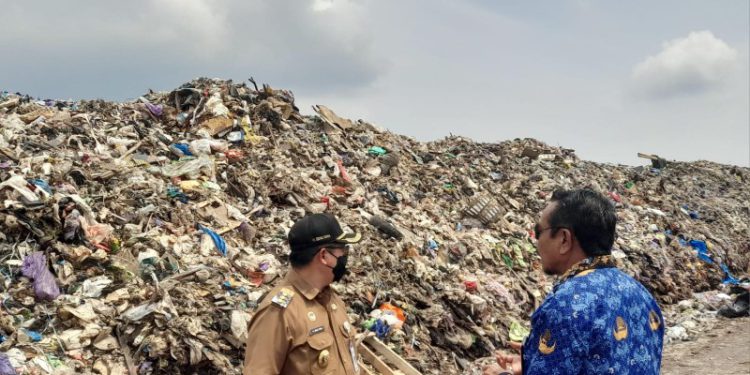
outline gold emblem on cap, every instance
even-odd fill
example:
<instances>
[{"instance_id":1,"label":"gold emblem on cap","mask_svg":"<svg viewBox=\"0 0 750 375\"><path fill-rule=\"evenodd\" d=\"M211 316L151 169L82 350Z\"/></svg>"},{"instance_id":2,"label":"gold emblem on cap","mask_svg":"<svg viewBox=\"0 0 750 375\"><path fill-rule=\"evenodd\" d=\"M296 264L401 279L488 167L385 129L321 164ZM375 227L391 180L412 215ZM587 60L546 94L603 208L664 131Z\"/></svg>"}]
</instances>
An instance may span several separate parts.
<instances>
[{"instance_id":1,"label":"gold emblem on cap","mask_svg":"<svg viewBox=\"0 0 750 375\"><path fill-rule=\"evenodd\" d=\"M316 321L316 316L314 312L310 311L309 311L307 315L309 320L312 321Z\"/></svg>"},{"instance_id":2,"label":"gold emblem on cap","mask_svg":"<svg viewBox=\"0 0 750 375\"><path fill-rule=\"evenodd\" d=\"M623 318L618 316L616 319L616 326L613 332L613 336L617 341L621 341L627 338L628 336L628 330L627 325L624 319Z\"/></svg>"},{"instance_id":3,"label":"gold emblem on cap","mask_svg":"<svg viewBox=\"0 0 750 375\"><path fill-rule=\"evenodd\" d=\"M328 350L325 350L321 351L318 357L318 363L319 367L324 368L328 366L329 360L329 352Z\"/></svg>"}]
</instances>

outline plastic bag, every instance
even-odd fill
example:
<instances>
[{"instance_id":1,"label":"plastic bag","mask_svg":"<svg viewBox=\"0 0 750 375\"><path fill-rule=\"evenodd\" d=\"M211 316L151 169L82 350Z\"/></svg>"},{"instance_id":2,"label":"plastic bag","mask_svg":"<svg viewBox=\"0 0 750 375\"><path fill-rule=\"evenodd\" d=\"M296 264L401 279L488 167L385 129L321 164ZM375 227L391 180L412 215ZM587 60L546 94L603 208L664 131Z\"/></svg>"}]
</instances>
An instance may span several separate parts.
<instances>
[{"instance_id":1,"label":"plastic bag","mask_svg":"<svg viewBox=\"0 0 750 375\"><path fill-rule=\"evenodd\" d=\"M376 146L375 146L368 148L368 154L375 156L381 156L386 154L388 152L384 148Z\"/></svg>"},{"instance_id":2,"label":"plastic bag","mask_svg":"<svg viewBox=\"0 0 750 375\"><path fill-rule=\"evenodd\" d=\"M708 247L706 242L698 240L689 240L689 245L695 249L697 253L698 258L709 264L714 264L714 260L711 257L708 251Z\"/></svg>"},{"instance_id":3,"label":"plastic bag","mask_svg":"<svg viewBox=\"0 0 750 375\"><path fill-rule=\"evenodd\" d=\"M192 154L199 155L209 155L213 152L224 152L228 150L229 146L227 143L219 140L207 139L200 139L189 142L189 149Z\"/></svg>"},{"instance_id":4,"label":"plastic bag","mask_svg":"<svg viewBox=\"0 0 750 375\"><path fill-rule=\"evenodd\" d=\"M29 189L27 180L21 176L12 176L7 180L0 184L0 190L7 187L16 191L20 196L22 202L26 204L31 204L40 202L40 196L36 193Z\"/></svg>"},{"instance_id":5,"label":"plastic bag","mask_svg":"<svg viewBox=\"0 0 750 375\"><path fill-rule=\"evenodd\" d=\"M227 256L227 249L225 240L218 234L211 230L201 225L197 227L207 235L210 236L213 241L216 248L223 256Z\"/></svg>"},{"instance_id":6,"label":"plastic bag","mask_svg":"<svg viewBox=\"0 0 750 375\"><path fill-rule=\"evenodd\" d=\"M94 224L88 226L85 228L86 238L91 242L95 244L104 243L108 242L112 235L114 228L109 225L105 224Z\"/></svg>"},{"instance_id":7,"label":"plastic bag","mask_svg":"<svg viewBox=\"0 0 750 375\"><path fill-rule=\"evenodd\" d=\"M0 375L16 375L16 372L12 365L8 356L4 353L0 353Z\"/></svg>"},{"instance_id":8,"label":"plastic bag","mask_svg":"<svg viewBox=\"0 0 750 375\"><path fill-rule=\"evenodd\" d=\"M76 208L65 217L63 229L63 240L67 242L71 242L80 237L81 229L81 216L80 212Z\"/></svg>"},{"instance_id":9,"label":"plastic bag","mask_svg":"<svg viewBox=\"0 0 750 375\"><path fill-rule=\"evenodd\" d=\"M147 102L146 101L145 106L149 111L152 114L157 117L161 117L163 113L163 109L162 105L155 105L151 103Z\"/></svg>"},{"instance_id":10,"label":"plastic bag","mask_svg":"<svg viewBox=\"0 0 750 375\"><path fill-rule=\"evenodd\" d=\"M514 320L511 325L509 332L509 340L516 342L522 342L530 333L529 329L521 325L521 324Z\"/></svg>"},{"instance_id":11,"label":"plastic bag","mask_svg":"<svg viewBox=\"0 0 750 375\"><path fill-rule=\"evenodd\" d=\"M173 144L169 147L172 152L179 157L188 156L195 156L190 152L189 148L189 144L185 143L176 143L174 144Z\"/></svg>"},{"instance_id":12,"label":"plastic bag","mask_svg":"<svg viewBox=\"0 0 750 375\"><path fill-rule=\"evenodd\" d=\"M212 95L207 101L205 105L209 110L213 116L218 117L227 117L229 114L229 109L224 105L220 95L218 93Z\"/></svg>"},{"instance_id":13,"label":"plastic bag","mask_svg":"<svg viewBox=\"0 0 750 375\"><path fill-rule=\"evenodd\" d=\"M196 159L187 159L176 162L161 168L161 174L167 177L186 177L190 179L197 179L202 173L210 177L213 177L214 172L214 161L209 157L205 156L201 156Z\"/></svg>"},{"instance_id":14,"label":"plastic bag","mask_svg":"<svg viewBox=\"0 0 750 375\"><path fill-rule=\"evenodd\" d=\"M34 252L24 259L22 267L22 274L26 277L33 279L33 285L36 297L39 299L52 301L60 295L60 290L56 283L54 276L47 268L45 255L41 252Z\"/></svg>"}]
</instances>

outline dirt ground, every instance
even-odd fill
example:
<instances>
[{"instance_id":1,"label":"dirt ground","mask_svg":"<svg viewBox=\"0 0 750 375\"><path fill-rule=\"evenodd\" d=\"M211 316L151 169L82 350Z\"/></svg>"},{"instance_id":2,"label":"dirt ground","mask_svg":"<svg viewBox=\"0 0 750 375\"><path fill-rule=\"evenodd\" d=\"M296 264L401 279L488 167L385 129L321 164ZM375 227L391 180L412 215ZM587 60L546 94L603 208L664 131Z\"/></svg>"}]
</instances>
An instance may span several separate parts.
<instances>
[{"instance_id":1,"label":"dirt ground","mask_svg":"<svg viewBox=\"0 0 750 375\"><path fill-rule=\"evenodd\" d=\"M662 374L667 375L700 374L733 375L750 375L750 318L740 318L738 319L721 319L713 329L700 335L698 339L694 341L677 343L665 346L662 364Z\"/></svg>"}]
</instances>

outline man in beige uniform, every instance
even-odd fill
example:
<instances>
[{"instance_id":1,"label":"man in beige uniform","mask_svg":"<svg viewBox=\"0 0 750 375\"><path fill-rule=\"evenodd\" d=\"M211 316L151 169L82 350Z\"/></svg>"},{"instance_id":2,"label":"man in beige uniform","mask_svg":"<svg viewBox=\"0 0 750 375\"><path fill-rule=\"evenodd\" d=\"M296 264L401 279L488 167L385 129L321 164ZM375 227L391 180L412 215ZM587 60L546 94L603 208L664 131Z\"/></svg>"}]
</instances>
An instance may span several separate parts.
<instances>
[{"instance_id":1,"label":"man in beige uniform","mask_svg":"<svg viewBox=\"0 0 750 375\"><path fill-rule=\"evenodd\" d=\"M338 281L344 276L350 244L360 242L361 236L357 233L344 233L338 222L331 214L313 214L305 217L294 224L289 233L288 238L291 250L290 261L292 268L282 282L263 297L250 323L243 370L243 375L355 374L359 373L354 344L354 330L348 321L345 304L328 286L333 282Z\"/></svg>"}]
</instances>

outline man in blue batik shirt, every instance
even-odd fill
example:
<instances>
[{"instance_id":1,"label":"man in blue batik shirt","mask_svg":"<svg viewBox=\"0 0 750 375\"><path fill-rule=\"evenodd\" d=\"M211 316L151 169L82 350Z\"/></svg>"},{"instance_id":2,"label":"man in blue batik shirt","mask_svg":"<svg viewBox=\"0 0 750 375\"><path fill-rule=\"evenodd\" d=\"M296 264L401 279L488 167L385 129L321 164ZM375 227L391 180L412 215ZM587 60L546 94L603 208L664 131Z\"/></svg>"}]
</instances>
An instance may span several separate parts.
<instances>
[{"instance_id":1,"label":"man in blue batik shirt","mask_svg":"<svg viewBox=\"0 0 750 375\"><path fill-rule=\"evenodd\" d=\"M659 374L661 363L664 325L661 310L651 295L641 284L615 267L610 256L615 237L616 217L613 205L600 194L590 190L555 191L535 228L538 250L545 273L561 276L546 299L531 317L531 333L523 343L520 355L497 354L498 365L485 367L484 375L509 374L518 375L621 374L642 375Z\"/></svg>"}]
</instances>

